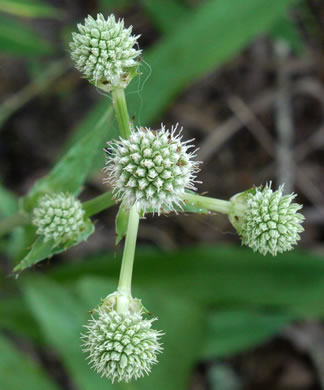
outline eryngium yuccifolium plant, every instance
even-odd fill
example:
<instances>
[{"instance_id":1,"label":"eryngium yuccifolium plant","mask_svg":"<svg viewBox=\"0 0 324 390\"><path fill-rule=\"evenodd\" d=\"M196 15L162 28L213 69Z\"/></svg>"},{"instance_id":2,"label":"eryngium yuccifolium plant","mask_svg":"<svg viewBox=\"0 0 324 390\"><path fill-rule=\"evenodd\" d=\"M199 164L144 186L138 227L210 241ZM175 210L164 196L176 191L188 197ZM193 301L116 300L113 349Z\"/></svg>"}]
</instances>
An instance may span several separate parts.
<instances>
[{"instance_id":1,"label":"eryngium yuccifolium plant","mask_svg":"<svg viewBox=\"0 0 324 390\"><path fill-rule=\"evenodd\" d=\"M162 348L159 340L162 334L161 332L151 328L152 322L157 319L143 319L141 313L132 313L128 312L119 314L114 310L110 310L103 306L95 310L95 317L91 318L86 326L87 330L86 334L82 335L84 352L88 354L89 363L101 376L109 378L114 382L115 380L128 382L133 379L137 379L144 375L149 373L153 364L157 363L157 354L161 352Z\"/></svg>"},{"instance_id":2,"label":"eryngium yuccifolium plant","mask_svg":"<svg viewBox=\"0 0 324 390\"><path fill-rule=\"evenodd\" d=\"M107 156L105 169L108 174L106 181L112 185L114 194L117 199L123 201L127 208L137 203L139 210L149 210L159 213L164 210L173 210L175 206L181 207L182 201L179 196L184 193L185 189L195 190L194 185L199 162L193 161L196 152L188 150L194 146L189 144L192 140L182 141L181 131L176 135L177 125L169 131L161 124L161 129L156 131L142 127L133 130L128 140L123 139L110 143L110 147L106 149Z\"/></svg>"},{"instance_id":3,"label":"eryngium yuccifolium plant","mask_svg":"<svg viewBox=\"0 0 324 390\"><path fill-rule=\"evenodd\" d=\"M124 21L120 20L116 21L115 16L111 14L106 20L102 14L98 14L96 20L89 15L85 20L84 25L78 24L79 33L72 33L73 40L70 44L72 58L75 62L77 67L84 75L92 83L108 92L115 88L120 87L125 88L136 73L136 68L139 63L139 56L142 51L135 48L136 43L139 36L131 35L132 27L124 28Z\"/></svg>"},{"instance_id":4,"label":"eryngium yuccifolium plant","mask_svg":"<svg viewBox=\"0 0 324 390\"><path fill-rule=\"evenodd\" d=\"M36 233L43 236L45 241L53 240L56 245L64 244L70 242L76 241L85 224L84 219L85 212L82 207L81 203L72 194L66 193L45 194L39 201L37 206L33 211L33 217L32 222L37 228Z\"/></svg>"},{"instance_id":5,"label":"eryngium yuccifolium plant","mask_svg":"<svg viewBox=\"0 0 324 390\"><path fill-rule=\"evenodd\" d=\"M304 216L298 212L303 206L292 202L296 196L295 194L283 195L283 185L276 191L271 190L271 182L262 189L256 188L252 191L247 191L247 193L239 194L231 199L235 210L235 202L239 202L241 208L243 198L245 203L245 210L237 226L233 224L238 230L242 239L242 243L248 246L264 255L270 252L273 256L286 251L291 250L300 238L299 234L304 230L301 224L304 220Z\"/></svg>"}]
</instances>

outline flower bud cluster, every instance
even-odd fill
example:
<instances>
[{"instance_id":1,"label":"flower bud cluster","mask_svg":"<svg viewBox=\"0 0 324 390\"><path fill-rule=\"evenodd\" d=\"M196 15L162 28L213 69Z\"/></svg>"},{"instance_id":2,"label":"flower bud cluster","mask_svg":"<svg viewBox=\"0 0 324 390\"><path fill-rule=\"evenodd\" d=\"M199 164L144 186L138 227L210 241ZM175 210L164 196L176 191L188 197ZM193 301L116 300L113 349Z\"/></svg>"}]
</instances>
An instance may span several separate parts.
<instances>
[{"instance_id":1,"label":"flower bud cluster","mask_svg":"<svg viewBox=\"0 0 324 390\"><path fill-rule=\"evenodd\" d=\"M53 240L56 245L65 244L71 241L76 241L85 224L84 219L85 212L82 207L81 203L72 194L64 193L45 194L40 200L37 207L33 211L33 217L32 222L37 228L36 233L43 236L45 241Z\"/></svg>"},{"instance_id":2,"label":"flower bud cluster","mask_svg":"<svg viewBox=\"0 0 324 390\"><path fill-rule=\"evenodd\" d=\"M157 362L157 356L162 350L159 340L162 334L161 332L151 328L153 322L156 318L148 320L143 318L141 312L132 312L128 311L120 313L110 307L102 304L99 308L94 310L94 315L85 326L88 330L86 334L82 336L83 340L84 352L88 353L89 364L102 376L109 378L114 382L115 380L128 382L132 379L137 379L150 372L151 366Z\"/></svg>"},{"instance_id":3,"label":"flower bud cluster","mask_svg":"<svg viewBox=\"0 0 324 390\"><path fill-rule=\"evenodd\" d=\"M162 125L160 130L155 131L148 128L141 127L134 130L128 140L122 139L114 143L110 143L110 148L106 148L107 155L106 162L106 170L108 177L106 181L112 185L115 197L129 207L137 203L139 209L145 211L150 209L159 213L164 210L173 210L175 206L181 207L182 200L180 196L187 189L195 190L194 185L199 162L193 161L195 153L188 150L194 146L188 143L193 140L182 141L181 131L176 135L177 125L169 131Z\"/></svg>"},{"instance_id":4,"label":"flower bud cluster","mask_svg":"<svg viewBox=\"0 0 324 390\"><path fill-rule=\"evenodd\" d=\"M134 48L139 37L131 34L133 27L125 28L123 19L116 21L115 16L111 14L106 20L102 14L98 14L96 20L89 15L85 20L84 25L78 24L79 33L72 33L73 40L70 44L72 58L75 62L77 67L89 81L108 92L117 87L125 88L131 80L139 63L139 57L141 50Z\"/></svg>"},{"instance_id":5,"label":"flower bud cluster","mask_svg":"<svg viewBox=\"0 0 324 390\"><path fill-rule=\"evenodd\" d=\"M242 239L242 243L248 246L264 255L270 252L273 256L286 251L291 250L300 238L299 234L304 230L301 224L304 220L304 216L298 212L303 206L292 202L296 195L295 194L283 195L283 185L276 191L271 190L271 182L262 189L258 188L246 193L239 194L231 199L233 206L233 210L232 221L234 221L235 210L242 209L242 205L245 203L244 211L241 217L236 216L237 220L233 224L237 229Z\"/></svg>"}]
</instances>

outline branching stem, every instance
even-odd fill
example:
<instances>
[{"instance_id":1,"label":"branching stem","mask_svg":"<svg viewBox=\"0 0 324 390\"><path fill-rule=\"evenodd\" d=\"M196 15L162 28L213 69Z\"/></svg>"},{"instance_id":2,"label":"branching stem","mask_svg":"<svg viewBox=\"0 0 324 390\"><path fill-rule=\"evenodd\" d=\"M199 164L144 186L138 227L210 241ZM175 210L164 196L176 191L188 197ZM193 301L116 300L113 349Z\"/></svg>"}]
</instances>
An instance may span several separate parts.
<instances>
[{"instance_id":1,"label":"branching stem","mask_svg":"<svg viewBox=\"0 0 324 390\"><path fill-rule=\"evenodd\" d=\"M231 202L219 199L216 199L195 194L185 193L182 197L182 198L186 204L193 206L195 206L199 208L206 209L228 215L230 213L232 206Z\"/></svg>"}]
</instances>

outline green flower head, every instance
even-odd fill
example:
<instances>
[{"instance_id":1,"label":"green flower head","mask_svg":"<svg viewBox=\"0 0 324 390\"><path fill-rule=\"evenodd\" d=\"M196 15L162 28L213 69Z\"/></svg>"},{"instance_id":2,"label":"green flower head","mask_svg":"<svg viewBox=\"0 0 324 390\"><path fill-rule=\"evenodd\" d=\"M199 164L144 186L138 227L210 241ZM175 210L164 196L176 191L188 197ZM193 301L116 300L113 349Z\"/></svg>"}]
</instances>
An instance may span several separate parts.
<instances>
[{"instance_id":1,"label":"green flower head","mask_svg":"<svg viewBox=\"0 0 324 390\"><path fill-rule=\"evenodd\" d=\"M149 373L153 364L157 363L157 356L162 350L159 340L162 334L161 332L151 328L152 323L156 318L148 320L143 318L140 312L127 312L119 313L113 309L109 309L108 305L102 305L96 310L86 326L88 332L82 336L83 342L83 351L88 354L89 363L101 376L109 378L113 383L115 380L120 381L128 382L133 379L137 379Z\"/></svg>"},{"instance_id":2,"label":"green flower head","mask_svg":"<svg viewBox=\"0 0 324 390\"><path fill-rule=\"evenodd\" d=\"M181 131L177 134L177 125L170 130L161 125L161 129L156 131L141 127L133 130L128 140L123 139L109 144L110 148L105 149L107 153L105 170L108 174L107 182L112 185L115 197L123 202L129 209L136 203L140 211L150 209L154 212L172 211L176 206L181 207L182 201L181 196L186 189L195 190L194 184L198 170L199 162L193 160L196 151L189 151L194 146L189 144L192 140L182 141Z\"/></svg>"},{"instance_id":3,"label":"green flower head","mask_svg":"<svg viewBox=\"0 0 324 390\"><path fill-rule=\"evenodd\" d=\"M139 36L131 35L132 27L125 29L123 20L116 21L115 16L111 14L106 20L102 14L98 14L96 19L90 16L85 19L84 24L78 24L79 33L72 33L73 40L70 44L72 58L75 62L77 70L80 70L89 81L105 91L110 92L115 88L125 88L136 74L136 69L139 63L139 57L141 50L135 48Z\"/></svg>"},{"instance_id":4,"label":"green flower head","mask_svg":"<svg viewBox=\"0 0 324 390\"><path fill-rule=\"evenodd\" d=\"M262 189L258 188L239 194L231 198L232 207L232 211L229 216L232 223L237 230L241 237L243 244L248 246L264 255L269 253L274 256L280 253L291 250L300 238L300 234L303 230L302 223L304 220L304 216L298 212L303 206L296 203L292 203L296 196L295 194L283 195L283 185L276 191L271 190L271 182Z\"/></svg>"},{"instance_id":5,"label":"green flower head","mask_svg":"<svg viewBox=\"0 0 324 390\"><path fill-rule=\"evenodd\" d=\"M47 194L40 199L37 206L33 211L33 217L32 222L37 228L36 233L44 237L45 241L53 240L56 245L65 244L71 241L76 241L81 231L85 226L84 217L85 211L83 210L81 202L75 198L72 194L64 193L54 193L52 194Z\"/></svg>"}]
</instances>

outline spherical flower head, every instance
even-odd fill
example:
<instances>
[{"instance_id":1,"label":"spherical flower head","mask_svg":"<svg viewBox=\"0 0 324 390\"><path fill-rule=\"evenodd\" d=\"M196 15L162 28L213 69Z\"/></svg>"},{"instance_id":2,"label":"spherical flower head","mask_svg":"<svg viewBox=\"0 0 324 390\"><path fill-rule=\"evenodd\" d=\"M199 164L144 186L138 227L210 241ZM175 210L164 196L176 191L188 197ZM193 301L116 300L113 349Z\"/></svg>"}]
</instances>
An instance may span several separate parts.
<instances>
[{"instance_id":1,"label":"spherical flower head","mask_svg":"<svg viewBox=\"0 0 324 390\"><path fill-rule=\"evenodd\" d=\"M123 201L127 208L137 203L139 210L145 211L149 209L157 212L173 210L175 206L181 207L182 201L180 197L186 189L195 190L194 184L199 162L192 161L196 153L188 151L194 146L189 144L192 140L182 141L181 131L176 135L177 125L169 131L162 125L160 130L155 131L148 128L139 127L131 132L131 136L127 140L123 139L109 144L111 148L106 148L107 156L105 169L108 174L106 181L112 185L114 194L117 199Z\"/></svg>"},{"instance_id":2,"label":"spherical flower head","mask_svg":"<svg viewBox=\"0 0 324 390\"><path fill-rule=\"evenodd\" d=\"M162 334L161 332L151 328L152 323L156 318L148 320L142 318L141 312L133 313L127 312L119 314L116 310L110 310L105 306L101 306L94 311L94 315L85 326L88 330L86 334L82 336L83 342L84 352L88 353L89 364L103 377L107 377L114 382L115 380L128 382L133 379L137 379L149 373L153 364L157 363L157 356L162 350L159 340Z\"/></svg>"},{"instance_id":3,"label":"spherical flower head","mask_svg":"<svg viewBox=\"0 0 324 390\"><path fill-rule=\"evenodd\" d=\"M237 195L231 199L233 206L233 214L230 218L233 224L237 229L242 239L242 243L248 246L264 255L270 252L273 256L286 251L291 250L300 238L299 234L304 230L301 224L304 220L304 216L298 212L303 206L292 202L296 196L295 194L283 195L283 185L276 191L271 190L271 182L262 189L255 188L244 193Z\"/></svg>"},{"instance_id":4,"label":"spherical flower head","mask_svg":"<svg viewBox=\"0 0 324 390\"><path fill-rule=\"evenodd\" d=\"M73 40L70 44L72 58L76 64L76 68L82 72L89 81L105 91L110 92L115 88L125 88L136 74L136 69L139 63L139 57L141 50L134 48L139 37L131 34L132 30L132 26L126 29L123 20L116 21L115 16L111 14L106 20L102 14L98 14L96 20L90 16L86 18L84 24L78 24L79 33L72 33Z\"/></svg>"},{"instance_id":5,"label":"spherical flower head","mask_svg":"<svg viewBox=\"0 0 324 390\"><path fill-rule=\"evenodd\" d=\"M66 193L45 194L40 200L37 207L33 211L33 217L32 222L37 228L36 233L43 236L45 241L53 240L55 242L55 246L72 242L77 240L78 236L85 226L84 217L85 212L82 207L81 203L72 194Z\"/></svg>"}]
</instances>

